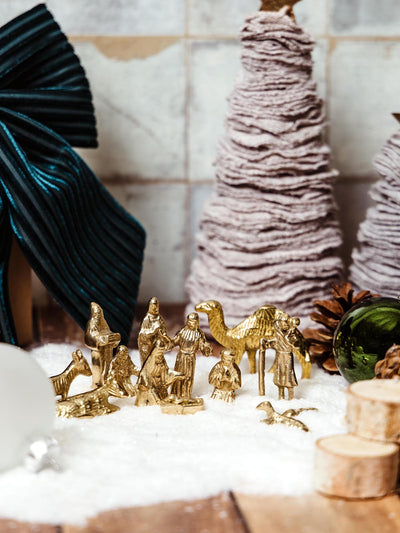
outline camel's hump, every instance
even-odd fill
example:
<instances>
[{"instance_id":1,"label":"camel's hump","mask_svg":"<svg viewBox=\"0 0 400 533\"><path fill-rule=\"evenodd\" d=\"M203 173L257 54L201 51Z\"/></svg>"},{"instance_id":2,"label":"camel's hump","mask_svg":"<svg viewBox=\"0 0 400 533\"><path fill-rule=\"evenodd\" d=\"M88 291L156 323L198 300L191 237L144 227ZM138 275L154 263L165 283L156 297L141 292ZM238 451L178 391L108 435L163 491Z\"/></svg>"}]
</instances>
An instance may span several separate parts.
<instances>
[{"instance_id":1,"label":"camel's hump","mask_svg":"<svg viewBox=\"0 0 400 533\"><path fill-rule=\"evenodd\" d=\"M276 307L272 306L262 306L255 313L231 329L231 335L242 337L255 335L260 336L272 334L270 333L273 328L273 323L275 319Z\"/></svg>"}]
</instances>

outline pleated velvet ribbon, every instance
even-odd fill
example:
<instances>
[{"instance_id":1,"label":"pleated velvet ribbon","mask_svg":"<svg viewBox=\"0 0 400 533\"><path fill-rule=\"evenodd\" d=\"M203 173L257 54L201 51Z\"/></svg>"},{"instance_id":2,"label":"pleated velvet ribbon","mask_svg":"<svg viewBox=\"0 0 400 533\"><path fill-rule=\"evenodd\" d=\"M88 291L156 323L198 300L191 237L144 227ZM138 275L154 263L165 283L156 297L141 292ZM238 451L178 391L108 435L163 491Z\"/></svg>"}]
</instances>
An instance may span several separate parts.
<instances>
[{"instance_id":1,"label":"pleated velvet ribbon","mask_svg":"<svg viewBox=\"0 0 400 533\"><path fill-rule=\"evenodd\" d=\"M124 343L128 340L134 315L142 267L145 236L144 228L115 201L72 147L97 147L97 133L91 94L86 75L72 47L46 7L40 4L0 28L0 328L2 341L18 344L9 301L7 277L11 243L13 234L32 268L55 299L83 329L89 317L90 302L95 301L103 307L106 319L113 331L120 332Z\"/></svg>"}]
</instances>

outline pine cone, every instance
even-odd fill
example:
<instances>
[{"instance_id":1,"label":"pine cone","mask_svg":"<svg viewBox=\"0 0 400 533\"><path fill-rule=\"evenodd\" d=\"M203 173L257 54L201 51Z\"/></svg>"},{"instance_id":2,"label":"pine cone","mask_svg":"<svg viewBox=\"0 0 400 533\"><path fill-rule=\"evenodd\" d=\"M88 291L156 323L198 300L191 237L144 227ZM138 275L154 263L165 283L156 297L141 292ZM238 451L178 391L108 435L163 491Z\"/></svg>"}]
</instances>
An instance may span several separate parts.
<instances>
[{"instance_id":1,"label":"pine cone","mask_svg":"<svg viewBox=\"0 0 400 533\"><path fill-rule=\"evenodd\" d=\"M393 344L387 351L383 360L378 361L375 367L375 372L376 378L381 379L391 379L396 377L399 378L400 376L400 345Z\"/></svg>"},{"instance_id":2,"label":"pine cone","mask_svg":"<svg viewBox=\"0 0 400 533\"><path fill-rule=\"evenodd\" d=\"M308 341L311 358L313 362L317 362L326 370L330 372L339 372L333 357L333 339L335 330L344 314L354 306L359 303L369 298L380 296L367 290L362 291L354 296L351 283L344 282L339 285L333 284L332 289L333 300L317 300L312 303L318 311L310 314L311 319L324 327L324 329L319 329L307 328L302 332L304 337Z\"/></svg>"}]
</instances>

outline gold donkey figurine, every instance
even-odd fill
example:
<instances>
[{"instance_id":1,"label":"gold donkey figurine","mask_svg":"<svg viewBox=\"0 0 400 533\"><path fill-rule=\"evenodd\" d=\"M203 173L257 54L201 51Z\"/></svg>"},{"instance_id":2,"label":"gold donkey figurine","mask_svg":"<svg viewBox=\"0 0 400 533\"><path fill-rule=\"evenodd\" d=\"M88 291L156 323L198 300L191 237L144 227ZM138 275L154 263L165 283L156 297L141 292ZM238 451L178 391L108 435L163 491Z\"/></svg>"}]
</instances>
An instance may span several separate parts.
<instances>
[{"instance_id":1,"label":"gold donkey figurine","mask_svg":"<svg viewBox=\"0 0 400 533\"><path fill-rule=\"evenodd\" d=\"M92 374L90 367L81 350L79 349L72 353L72 361L63 372L50 378L52 382L56 396L60 395L63 400L67 398L70 387L72 382L78 375L91 376Z\"/></svg>"},{"instance_id":2,"label":"gold donkey figurine","mask_svg":"<svg viewBox=\"0 0 400 533\"><path fill-rule=\"evenodd\" d=\"M213 300L209 300L195 305L196 311L206 313L208 316L209 326L211 333L218 343L224 347L234 351L236 356L236 364L239 365L245 352L247 352L249 361L250 373L256 373L256 355L262 338L271 338L275 337L274 321L280 318L291 318L288 314L272 305L266 305L261 307L249 317L234 327L229 329L225 324L223 310L221 304L217 301ZM304 338L298 329L296 329L293 336L293 352L298 359L302 367L302 378L310 378L311 366L310 356Z\"/></svg>"},{"instance_id":3,"label":"gold donkey figurine","mask_svg":"<svg viewBox=\"0 0 400 533\"><path fill-rule=\"evenodd\" d=\"M101 386L93 390L72 396L64 400L59 400L56 405L56 413L58 417L74 418L89 418L111 413L119 410L119 406L109 403L109 396L119 397L118 398L134 396L135 390L130 380L130 376L137 373L138 370L133 363L125 346L120 346L115 357L112 361L105 383Z\"/></svg>"},{"instance_id":4,"label":"gold donkey figurine","mask_svg":"<svg viewBox=\"0 0 400 533\"><path fill-rule=\"evenodd\" d=\"M119 343L121 339L120 333L112 333L104 317L102 308L96 303L92 301L91 306L90 318L87 324L85 336L85 343L87 347L91 349L92 367L92 386L97 387L104 384L108 374L113 354L113 350Z\"/></svg>"}]
</instances>

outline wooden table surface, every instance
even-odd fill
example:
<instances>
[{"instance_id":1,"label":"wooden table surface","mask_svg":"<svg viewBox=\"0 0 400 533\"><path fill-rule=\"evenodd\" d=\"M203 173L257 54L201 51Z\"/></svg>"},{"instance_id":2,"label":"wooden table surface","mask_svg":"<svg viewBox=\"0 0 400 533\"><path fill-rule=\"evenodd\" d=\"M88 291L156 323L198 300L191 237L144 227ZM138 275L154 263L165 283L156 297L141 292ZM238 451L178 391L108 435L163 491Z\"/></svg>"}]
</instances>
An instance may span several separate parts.
<instances>
[{"instance_id":1,"label":"wooden table surface","mask_svg":"<svg viewBox=\"0 0 400 533\"><path fill-rule=\"evenodd\" d=\"M318 494L299 497L268 496L260 497L228 492L204 500L171 502L143 507L136 507L106 512L90 519L85 527L77 527L66 524L50 525L23 523L8 519L0 519L0 533L112 533L116 532L159 533L223 533L227 532L248 533L274 532L287 533L400 533L400 501L398 495L392 495L379 500L353 502L324 497ZM78 345L83 343L83 333L61 309L55 306L50 309L36 309L35 314L35 345L47 342L67 342ZM183 306L169 306L163 311L170 332L175 332L182 324ZM130 344L134 348L139 323L135 323ZM145 309L141 308L137 312L139 319L143 316Z\"/></svg>"}]
</instances>

